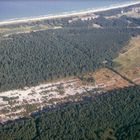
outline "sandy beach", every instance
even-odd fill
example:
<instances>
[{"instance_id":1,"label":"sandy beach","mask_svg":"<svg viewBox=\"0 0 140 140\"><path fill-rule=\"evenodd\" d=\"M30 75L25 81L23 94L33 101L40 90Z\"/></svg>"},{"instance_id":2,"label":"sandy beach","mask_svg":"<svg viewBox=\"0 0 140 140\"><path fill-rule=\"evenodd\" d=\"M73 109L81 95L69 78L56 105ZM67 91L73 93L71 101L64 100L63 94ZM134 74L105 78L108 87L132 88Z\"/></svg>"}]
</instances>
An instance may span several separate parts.
<instances>
[{"instance_id":1,"label":"sandy beach","mask_svg":"<svg viewBox=\"0 0 140 140\"><path fill-rule=\"evenodd\" d=\"M73 12L69 12L71 13L67 12L63 13L60 15L61 14L57 15L50 15L44 16L46 15L37 17L24 18L12 19L10 20L0 21L0 25L5 25L12 24L23 23L37 21L45 20L50 19L63 18L65 17L78 16L86 14L88 14L92 13L105 11L114 9L126 7L138 4L140 4L140 1L135 2L137 1L133 2L131 2L130 4L130 2L125 4L117 5L113 5L109 7L106 7L94 9L87 10L76 12L77 11Z\"/></svg>"}]
</instances>

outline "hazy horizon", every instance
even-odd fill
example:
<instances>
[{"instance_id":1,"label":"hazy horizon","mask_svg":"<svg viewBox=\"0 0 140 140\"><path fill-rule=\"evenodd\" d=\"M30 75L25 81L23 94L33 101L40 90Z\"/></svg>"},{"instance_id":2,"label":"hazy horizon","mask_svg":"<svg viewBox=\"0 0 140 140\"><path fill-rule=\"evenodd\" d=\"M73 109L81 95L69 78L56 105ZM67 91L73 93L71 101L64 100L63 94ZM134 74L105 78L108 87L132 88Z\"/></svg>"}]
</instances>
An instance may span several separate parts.
<instances>
[{"instance_id":1,"label":"hazy horizon","mask_svg":"<svg viewBox=\"0 0 140 140\"><path fill-rule=\"evenodd\" d=\"M87 1L89 2L81 0L83 1L76 0L78 1L64 0L58 0L60 1L52 0L54 1L46 0L47 1L41 0L38 1L34 0L27 1L19 0L21 1L13 0L7 1L7 0L5 1L0 1L0 20L8 20L18 18L31 17L35 17L43 15L58 14L60 14L66 12L71 12L76 11L85 10L93 8L99 8L109 6L116 4L119 4L134 1L132 0L104 0L100 1L96 0L92 1L91 0Z\"/></svg>"}]
</instances>

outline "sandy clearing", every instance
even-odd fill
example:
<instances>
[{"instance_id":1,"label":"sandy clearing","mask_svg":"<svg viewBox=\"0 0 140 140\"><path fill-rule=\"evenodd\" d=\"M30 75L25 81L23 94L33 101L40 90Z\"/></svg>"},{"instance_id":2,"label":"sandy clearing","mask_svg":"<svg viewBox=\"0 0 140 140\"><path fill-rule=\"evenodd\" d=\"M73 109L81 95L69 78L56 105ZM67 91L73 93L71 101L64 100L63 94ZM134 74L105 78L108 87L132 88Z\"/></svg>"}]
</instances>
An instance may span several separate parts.
<instances>
[{"instance_id":1,"label":"sandy clearing","mask_svg":"<svg viewBox=\"0 0 140 140\"><path fill-rule=\"evenodd\" d=\"M0 92L0 122L4 122L8 120L12 120L18 118L18 116L21 117L23 117L23 112L26 112L28 108L25 108L25 107L29 106L29 108L32 107L38 109L42 108L46 106L53 105L57 104L59 102L63 102L68 98L72 96L78 95L82 95L88 91L92 91L98 87L90 85L85 85L78 79L73 78L71 79L65 80L61 80L56 82L50 83L41 84L37 86L30 87L26 87L23 89L12 90L4 92Z\"/></svg>"}]
</instances>

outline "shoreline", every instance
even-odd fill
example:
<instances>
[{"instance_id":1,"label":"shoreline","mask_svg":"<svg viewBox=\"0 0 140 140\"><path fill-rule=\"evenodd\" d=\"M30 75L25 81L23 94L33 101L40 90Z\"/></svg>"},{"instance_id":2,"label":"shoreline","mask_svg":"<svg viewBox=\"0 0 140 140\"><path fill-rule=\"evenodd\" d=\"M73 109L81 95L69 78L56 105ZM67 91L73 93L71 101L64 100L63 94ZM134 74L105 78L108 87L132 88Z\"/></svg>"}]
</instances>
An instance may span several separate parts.
<instances>
[{"instance_id":1,"label":"shoreline","mask_svg":"<svg viewBox=\"0 0 140 140\"><path fill-rule=\"evenodd\" d=\"M0 21L0 26L3 25L16 24L20 23L24 23L38 21L52 19L62 18L76 16L81 16L87 14L101 12L110 10L122 8L131 6L135 5L140 4L140 1L136 1L138 2L134 1L136 2L127 3L119 5L117 4L118 5L113 5L109 7L97 8L96 9L82 10L78 12L75 11L71 12L65 12L61 14L55 15L43 15L38 17L34 17L22 18L12 19Z\"/></svg>"}]
</instances>

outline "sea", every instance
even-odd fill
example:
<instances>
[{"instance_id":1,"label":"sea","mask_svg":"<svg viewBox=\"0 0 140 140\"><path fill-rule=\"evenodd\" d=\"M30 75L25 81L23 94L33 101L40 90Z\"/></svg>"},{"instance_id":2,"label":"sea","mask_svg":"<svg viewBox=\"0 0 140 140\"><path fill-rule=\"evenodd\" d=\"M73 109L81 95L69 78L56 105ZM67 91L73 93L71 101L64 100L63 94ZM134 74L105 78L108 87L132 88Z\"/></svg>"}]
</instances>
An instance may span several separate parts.
<instances>
[{"instance_id":1,"label":"sea","mask_svg":"<svg viewBox=\"0 0 140 140\"><path fill-rule=\"evenodd\" d=\"M0 0L0 21L17 19L22 18L38 17L41 16L54 15L72 12L76 12L84 10L95 9L104 7L108 7L114 5L122 4L127 3L134 1L135 0Z\"/></svg>"}]
</instances>

